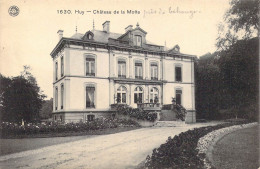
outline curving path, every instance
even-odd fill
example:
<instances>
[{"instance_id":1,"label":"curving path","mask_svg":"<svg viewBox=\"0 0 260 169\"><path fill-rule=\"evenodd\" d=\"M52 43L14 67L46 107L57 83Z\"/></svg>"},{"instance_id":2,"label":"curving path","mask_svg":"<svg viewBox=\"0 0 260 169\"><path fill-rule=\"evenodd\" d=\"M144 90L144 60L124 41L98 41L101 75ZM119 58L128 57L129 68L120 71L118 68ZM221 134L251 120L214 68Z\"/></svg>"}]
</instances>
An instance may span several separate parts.
<instances>
[{"instance_id":1,"label":"curving path","mask_svg":"<svg viewBox=\"0 0 260 169\"><path fill-rule=\"evenodd\" d=\"M159 146L166 141L169 136L174 136L180 133L196 127L199 127L211 125L215 125L218 123L196 123L198 124L186 125L179 127L160 127L144 128L130 131L107 135L98 136L62 144L50 146L42 148L8 155L0 157L0 168L20 168L32 168L47 169L51 168L55 169L59 168L63 169L70 168L102 169L111 168L115 169L128 168L133 168L143 161L149 153L150 155L153 149Z\"/></svg>"}]
</instances>

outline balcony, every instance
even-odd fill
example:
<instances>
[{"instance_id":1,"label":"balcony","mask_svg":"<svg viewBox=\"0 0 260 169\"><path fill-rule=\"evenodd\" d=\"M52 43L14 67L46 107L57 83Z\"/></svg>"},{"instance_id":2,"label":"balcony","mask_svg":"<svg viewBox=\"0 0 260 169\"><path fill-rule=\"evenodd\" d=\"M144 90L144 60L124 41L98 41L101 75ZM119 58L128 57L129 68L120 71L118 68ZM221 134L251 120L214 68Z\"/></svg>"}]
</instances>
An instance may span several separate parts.
<instances>
[{"instance_id":1,"label":"balcony","mask_svg":"<svg viewBox=\"0 0 260 169\"><path fill-rule=\"evenodd\" d=\"M135 79L143 79L143 76L135 76Z\"/></svg>"},{"instance_id":2,"label":"balcony","mask_svg":"<svg viewBox=\"0 0 260 169\"><path fill-rule=\"evenodd\" d=\"M139 108L141 108L145 110L154 110L152 111L159 110L157 111L161 110L161 104L159 103L138 103L137 106Z\"/></svg>"},{"instance_id":3,"label":"balcony","mask_svg":"<svg viewBox=\"0 0 260 169\"><path fill-rule=\"evenodd\" d=\"M159 77L151 77L151 80L156 80L157 82L158 78Z\"/></svg>"},{"instance_id":4,"label":"balcony","mask_svg":"<svg viewBox=\"0 0 260 169\"><path fill-rule=\"evenodd\" d=\"M86 76L95 76L95 73L86 73Z\"/></svg>"},{"instance_id":5,"label":"balcony","mask_svg":"<svg viewBox=\"0 0 260 169\"><path fill-rule=\"evenodd\" d=\"M126 77L126 75L118 75L118 78L121 78L125 79Z\"/></svg>"},{"instance_id":6,"label":"balcony","mask_svg":"<svg viewBox=\"0 0 260 169\"><path fill-rule=\"evenodd\" d=\"M110 108L112 111L116 111L118 106L123 105L121 106L126 105L128 104L125 103L114 103L116 104L112 104L111 103Z\"/></svg>"}]
</instances>

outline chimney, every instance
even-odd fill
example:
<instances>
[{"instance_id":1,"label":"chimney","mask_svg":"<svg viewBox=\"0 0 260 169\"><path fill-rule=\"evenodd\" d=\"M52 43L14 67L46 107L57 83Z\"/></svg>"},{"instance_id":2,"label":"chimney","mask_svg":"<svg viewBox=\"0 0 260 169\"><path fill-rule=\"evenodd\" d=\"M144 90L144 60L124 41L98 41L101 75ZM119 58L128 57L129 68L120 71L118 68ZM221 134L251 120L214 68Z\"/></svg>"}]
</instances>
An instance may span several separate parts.
<instances>
[{"instance_id":1,"label":"chimney","mask_svg":"<svg viewBox=\"0 0 260 169\"><path fill-rule=\"evenodd\" d=\"M106 21L102 24L103 26L103 31L109 33L110 31L110 21Z\"/></svg>"},{"instance_id":2,"label":"chimney","mask_svg":"<svg viewBox=\"0 0 260 169\"><path fill-rule=\"evenodd\" d=\"M57 34L58 32L59 41L63 36L63 30L58 30Z\"/></svg>"},{"instance_id":3,"label":"chimney","mask_svg":"<svg viewBox=\"0 0 260 169\"><path fill-rule=\"evenodd\" d=\"M125 28L125 32L130 31L128 30L132 30L133 26L134 25L130 25Z\"/></svg>"}]
</instances>

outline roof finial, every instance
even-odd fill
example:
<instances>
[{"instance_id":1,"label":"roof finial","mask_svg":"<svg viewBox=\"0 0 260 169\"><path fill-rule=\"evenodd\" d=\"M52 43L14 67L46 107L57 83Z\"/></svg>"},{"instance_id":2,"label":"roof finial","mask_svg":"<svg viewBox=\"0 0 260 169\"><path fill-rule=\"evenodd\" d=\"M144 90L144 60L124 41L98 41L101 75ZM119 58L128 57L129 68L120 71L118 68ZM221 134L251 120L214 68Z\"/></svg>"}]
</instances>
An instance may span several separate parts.
<instances>
[{"instance_id":1,"label":"roof finial","mask_svg":"<svg viewBox=\"0 0 260 169\"><path fill-rule=\"evenodd\" d=\"M95 23L93 18L93 30L95 30Z\"/></svg>"},{"instance_id":2,"label":"roof finial","mask_svg":"<svg viewBox=\"0 0 260 169\"><path fill-rule=\"evenodd\" d=\"M164 45L166 48L166 39L165 41L165 45Z\"/></svg>"},{"instance_id":3,"label":"roof finial","mask_svg":"<svg viewBox=\"0 0 260 169\"><path fill-rule=\"evenodd\" d=\"M77 32L77 24L76 26L76 34Z\"/></svg>"},{"instance_id":4,"label":"roof finial","mask_svg":"<svg viewBox=\"0 0 260 169\"><path fill-rule=\"evenodd\" d=\"M139 23L137 22L136 26L139 27Z\"/></svg>"}]
</instances>

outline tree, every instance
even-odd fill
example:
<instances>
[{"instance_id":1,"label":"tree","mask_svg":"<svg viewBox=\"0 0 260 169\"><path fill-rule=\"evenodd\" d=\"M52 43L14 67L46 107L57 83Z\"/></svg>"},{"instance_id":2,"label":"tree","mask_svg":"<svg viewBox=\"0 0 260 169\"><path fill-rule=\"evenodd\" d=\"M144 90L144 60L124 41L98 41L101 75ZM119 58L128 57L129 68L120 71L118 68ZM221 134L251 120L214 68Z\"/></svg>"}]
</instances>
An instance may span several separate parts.
<instances>
[{"instance_id":1,"label":"tree","mask_svg":"<svg viewBox=\"0 0 260 169\"><path fill-rule=\"evenodd\" d=\"M219 34L217 40L216 46L217 46L219 50L224 50L228 49L231 45L235 44L239 39L249 39L258 35L259 38L259 23L260 15L259 10L260 0L231 0L230 3L230 9L226 11L224 18L224 23L220 23L218 28Z\"/></svg>"},{"instance_id":2,"label":"tree","mask_svg":"<svg viewBox=\"0 0 260 169\"><path fill-rule=\"evenodd\" d=\"M23 71L20 76L14 77L9 79L7 84L3 87L3 91L1 96L2 106L1 116L3 121L16 122L21 122L22 119L27 122L31 122L39 120L39 112L41 108L43 100L46 97L42 92L38 86L36 80L29 71L31 69L27 66L25 66Z\"/></svg>"},{"instance_id":3,"label":"tree","mask_svg":"<svg viewBox=\"0 0 260 169\"><path fill-rule=\"evenodd\" d=\"M6 90L6 89L10 84L11 83L11 79L7 77L4 77L1 73L0 75L0 121L2 121L3 111L3 97L4 93Z\"/></svg>"},{"instance_id":4,"label":"tree","mask_svg":"<svg viewBox=\"0 0 260 169\"><path fill-rule=\"evenodd\" d=\"M243 40L237 41L237 43L231 46L229 50L222 52L222 57L220 58L219 65L221 74L221 78L222 82L225 87L225 92L230 94L229 105L231 107L236 111L236 116L242 108L249 107L257 107L258 103L258 89L259 85L258 81L259 61L258 55L259 51L259 38L254 38L249 40ZM241 112L245 115L249 112Z\"/></svg>"},{"instance_id":5,"label":"tree","mask_svg":"<svg viewBox=\"0 0 260 169\"><path fill-rule=\"evenodd\" d=\"M195 68L196 86L195 93L196 98L195 104L196 102L197 116L199 118L214 119L218 118L218 113L222 96L220 93L221 89L219 88L221 87L220 72L218 64L218 53L208 53L202 56L201 56L199 60L195 63Z\"/></svg>"},{"instance_id":6,"label":"tree","mask_svg":"<svg viewBox=\"0 0 260 169\"><path fill-rule=\"evenodd\" d=\"M42 119L46 119L51 118L53 109L53 100L52 98L49 100L44 100L43 105L42 103L42 107L40 111L40 118Z\"/></svg>"}]
</instances>

